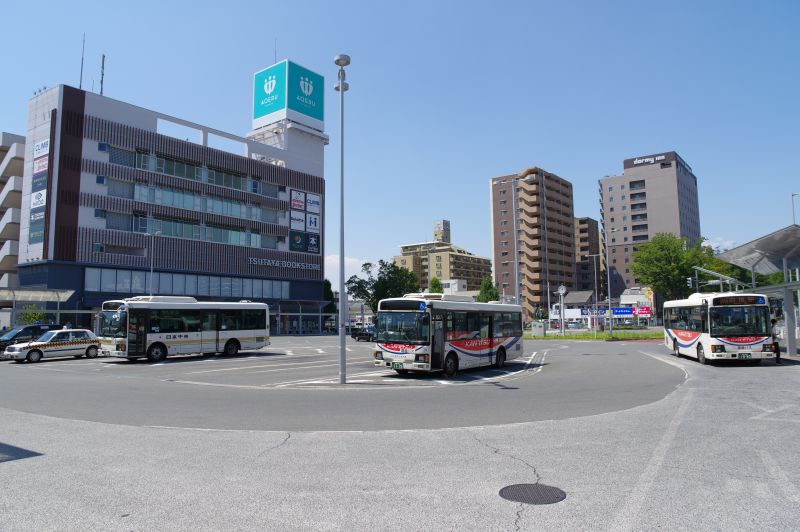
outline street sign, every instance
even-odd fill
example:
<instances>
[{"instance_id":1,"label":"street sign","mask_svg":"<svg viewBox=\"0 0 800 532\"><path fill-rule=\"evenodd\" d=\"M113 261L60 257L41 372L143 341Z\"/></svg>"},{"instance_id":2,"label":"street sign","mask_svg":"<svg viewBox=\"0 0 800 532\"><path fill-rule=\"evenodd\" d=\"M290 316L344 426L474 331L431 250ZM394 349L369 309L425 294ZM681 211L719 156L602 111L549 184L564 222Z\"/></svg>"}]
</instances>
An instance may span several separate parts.
<instances>
[{"instance_id":1,"label":"street sign","mask_svg":"<svg viewBox=\"0 0 800 532\"><path fill-rule=\"evenodd\" d=\"M558 288L558 293L560 296L564 296L567 292L567 289L565 285L560 285Z\"/></svg>"}]
</instances>

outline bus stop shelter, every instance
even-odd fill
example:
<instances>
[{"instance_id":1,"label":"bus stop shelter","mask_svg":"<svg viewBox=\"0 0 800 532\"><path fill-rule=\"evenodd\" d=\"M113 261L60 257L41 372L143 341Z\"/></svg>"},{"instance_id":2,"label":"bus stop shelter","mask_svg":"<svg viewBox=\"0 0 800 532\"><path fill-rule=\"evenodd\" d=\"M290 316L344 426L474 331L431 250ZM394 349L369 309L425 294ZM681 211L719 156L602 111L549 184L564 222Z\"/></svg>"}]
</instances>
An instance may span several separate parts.
<instances>
[{"instance_id":1,"label":"bus stop shelter","mask_svg":"<svg viewBox=\"0 0 800 532\"><path fill-rule=\"evenodd\" d=\"M783 299L783 308L786 327L786 341L788 354L793 355L797 354L797 328L798 320L793 291L797 292L800 300L800 225L794 224L720 254L719 259L751 271L753 288L755 288L755 273L767 275L782 272L784 283L765 287L758 287L758 292L769 296Z\"/></svg>"}]
</instances>

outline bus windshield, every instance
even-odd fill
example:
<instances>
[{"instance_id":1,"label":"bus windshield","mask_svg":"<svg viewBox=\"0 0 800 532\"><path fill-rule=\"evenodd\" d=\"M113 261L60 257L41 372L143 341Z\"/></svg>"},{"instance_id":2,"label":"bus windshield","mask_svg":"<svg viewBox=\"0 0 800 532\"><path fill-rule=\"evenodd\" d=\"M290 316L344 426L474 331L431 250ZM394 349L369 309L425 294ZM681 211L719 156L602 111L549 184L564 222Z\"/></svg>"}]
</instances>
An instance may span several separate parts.
<instances>
[{"instance_id":1,"label":"bus windshield","mask_svg":"<svg viewBox=\"0 0 800 532\"><path fill-rule=\"evenodd\" d=\"M379 312L377 318L377 342L427 343L429 342L429 315L424 312Z\"/></svg>"},{"instance_id":2,"label":"bus windshield","mask_svg":"<svg viewBox=\"0 0 800 532\"><path fill-rule=\"evenodd\" d=\"M709 310L711 325L711 336L766 336L770 335L769 320L769 309L765 307L713 307Z\"/></svg>"},{"instance_id":3,"label":"bus windshield","mask_svg":"<svg viewBox=\"0 0 800 532\"><path fill-rule=\"evenodd\" d=\"M114 311L102 311L100 315L100 337L126 338L127 334L126 328L127 318L127 312L123 309L119 309Z\"/></svg>"}]
</instances>

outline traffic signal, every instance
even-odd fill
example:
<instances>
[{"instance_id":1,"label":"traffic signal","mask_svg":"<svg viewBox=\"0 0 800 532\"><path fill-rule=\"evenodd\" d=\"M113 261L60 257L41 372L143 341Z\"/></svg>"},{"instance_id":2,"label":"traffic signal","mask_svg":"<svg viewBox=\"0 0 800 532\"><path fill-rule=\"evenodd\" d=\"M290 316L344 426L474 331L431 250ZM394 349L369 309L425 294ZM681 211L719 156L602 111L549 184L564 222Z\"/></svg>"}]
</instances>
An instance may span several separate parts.
<instances>
[{"instance_id":1,"label":"traffic signal","mask_svg":"<svg viewBox=\"0 0 800 532\"><path fill-rule=\"evenodd\" d=\"M691 288L692 286L692 278L687 276L686 281L687 286Z\"/></svg>"}]
</instances>

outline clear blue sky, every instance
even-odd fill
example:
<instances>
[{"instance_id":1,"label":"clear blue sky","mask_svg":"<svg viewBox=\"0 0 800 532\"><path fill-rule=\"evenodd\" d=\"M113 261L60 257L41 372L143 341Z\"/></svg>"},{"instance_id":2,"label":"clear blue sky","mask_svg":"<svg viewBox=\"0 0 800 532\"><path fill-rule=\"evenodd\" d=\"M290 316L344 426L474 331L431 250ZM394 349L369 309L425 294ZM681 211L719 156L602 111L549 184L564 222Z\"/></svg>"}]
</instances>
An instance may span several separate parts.
<instances>
[{"instance_id":1,"label":"clear blue sky","mask_svg":"<svg viewBox=\"0 0 800 532\"><path fill-rule=\"evenodd\" d=\"M316 2L14 2L3 7L4 76L0 88L0 129L24 134L27 101L36 87L78 83L82 32L86 32L85 88L99 90L100 54L107 54L105 92L108 96L243 136L249 130L252 73L273 63L276 38L278 59L289 58L326 76L326 128L332 140L326 151L326 255L338 254L338 101L332 87L337 72L332 60L337 53L351 54L346 110L346 255L352 264L393 256L401 244L430 240L434 219L450 219L454 242L475 253L490 257L488 179L536 164L573 182L576 215L599 216L597 178L621 172L624 158L676 149L698 175L702 235L721 245L740 244L791 223L790 192L800 192L797 156L800 146L800 2L738 2ZM335 269L325 275L336 282Z\"/></svg>"}]
</instances>

